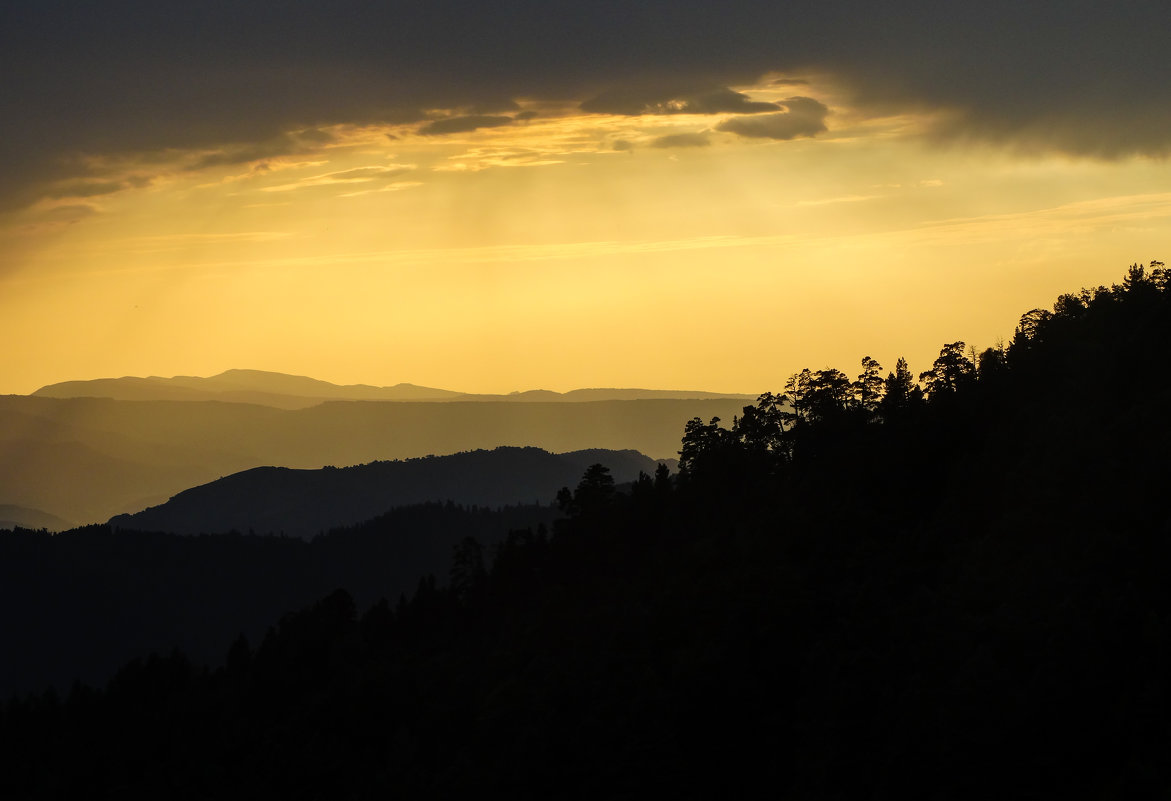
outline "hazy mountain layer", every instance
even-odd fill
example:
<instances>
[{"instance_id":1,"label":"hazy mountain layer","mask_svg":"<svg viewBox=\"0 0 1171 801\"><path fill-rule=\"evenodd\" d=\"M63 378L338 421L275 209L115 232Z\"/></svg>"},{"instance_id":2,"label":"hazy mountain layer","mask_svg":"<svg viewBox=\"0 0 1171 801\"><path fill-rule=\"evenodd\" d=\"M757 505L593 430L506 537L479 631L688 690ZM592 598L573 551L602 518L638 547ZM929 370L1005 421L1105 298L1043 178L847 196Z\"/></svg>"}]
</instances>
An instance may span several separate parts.
<instances>
[{"instance_id":1,"label":"hazy mountain layer","mask_svg":"<svg viewBox=\"0 0 1171 801\"><path fill-rule=\"evenodd\" d=\"M212 377L178 376L167 378L157 376L109 378L80 381L68 381L45 386L31 393L36 396L61 398L98 397L125 400L181 400L190 401L219 400L228 402L251 403L289 409L304 408L329 400L438 400L456 397L462 393L404 383L387 387L378 387L361 384L343 386L307 377L257 370L233 369Z\"/></svg>"},{"instance_id":2,"label":"hazy mountain layer","mask_svg":"<svg viewBox=\"0 0 1171 801\"><path fill-rule=\"evenodd\" d=\"M556 455L537 448L501 448L397 461L388 461L350 467L304 470L273 467L253 468L180 493L166 503L135 514L117 516L110 521L111 527L183 534L238 532L273 533L308 538L325 531L370 519L394 507L433 501L453 501L461 505L495 507L523 504L550 504L561 486L575 486L586 468L595 463L604 464L618 483L633 481L640 473L653 474L657 462L635 451L584 450Z\"/></svg>"},{"instance_id":3,"label":"hazy mountain layer","mask_svg":"<svg viewBox=\"0 0 1171 801\"><path fill-rule=\"evenodd\" d=\"M97 397L124 400L171 400L194 401L217 400L238 403L250 403L287 409L301 409L331 400L428 401L457 400L529 402L572 402L602 400L728 398L755 399L751 395L690 391L631 389L579 389L564 393L536 390L500 395L463 393L403 383L386 387L363 385L339 385L307 377L255 370L233 369L212 377L177 376L169 378L155 376L110 378L56 383L36 390L33 396L61 398Z\"/></svg>"},{"instance_id":4,"label":"hazy mountain layer","mask_svg":"<svg viewBox=\"0 0 1171 801\"><path fill-rule=\"evenodd\" d=\"M13 529L18 527L37 530L44 529L51 531L61 531L70 527L69 522L41 510L7 504L0 504L0 529Z\"/></svg>"},{"instance_id":5,"label":"hazy mountain layer","mask_svg":"<svg viewBox=\"0 0 1171 801\"><path fill-rule=\"evenodd\" d=\"M117 514L137 512L189 488L253 467L319 468L324 465L342 466L498 447L504 445L533 446L560 453L584 449L635 450L655 458L676 456L685 422L693 417L730 419L745 403L738 399L597 401L584 403L428 402L330 402L297 411L219 402L125 401L91 398L65 399L25 396L0 396L0 503L40 509L76 524L106 520Z\"/></svg>"}]
</instances>

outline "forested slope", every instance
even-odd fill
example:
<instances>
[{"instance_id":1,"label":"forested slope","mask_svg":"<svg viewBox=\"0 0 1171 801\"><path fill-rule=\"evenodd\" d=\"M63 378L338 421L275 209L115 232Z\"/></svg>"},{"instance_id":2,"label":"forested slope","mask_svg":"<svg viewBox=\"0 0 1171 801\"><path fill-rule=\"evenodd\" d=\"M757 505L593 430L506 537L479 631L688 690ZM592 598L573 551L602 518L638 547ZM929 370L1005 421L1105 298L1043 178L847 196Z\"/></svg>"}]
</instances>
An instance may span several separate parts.
<instances>
[{"instance_id":1,"label":"forested slope","mask_svg":"<svg viewBox=\"0 0 1171 801\"><path fill-rule=\"evenodd\" d=\"M1171 380L1165 345L1171 332L1171 285L1161 266L1134 267L1120 285L1061 297L1052 311L1029 311L1008 347L972 352L952 342L917 380L904 362L887 374L866 359L857 381L833 369L792 375L784 395L765 395L727 427L697 418L685 428L679 478L659 473L618 494L605 470L592 468L558 499L568 516L550 536L519 529L494 550L467 540L457 548L449 586L424 581L408 603L365 607L342 589L282 621L263 641L232 645L224 669L202 672L178 654L129 664L107 688L15 700L5 708L0 745L17 766L3 780L32 797L116 788L126 793L311 798L413 797L708 798L761 789L794 798L1157 798L1171 790L1167 581L1171 519L1165 499Z\"/></svg>"}]
</instances>

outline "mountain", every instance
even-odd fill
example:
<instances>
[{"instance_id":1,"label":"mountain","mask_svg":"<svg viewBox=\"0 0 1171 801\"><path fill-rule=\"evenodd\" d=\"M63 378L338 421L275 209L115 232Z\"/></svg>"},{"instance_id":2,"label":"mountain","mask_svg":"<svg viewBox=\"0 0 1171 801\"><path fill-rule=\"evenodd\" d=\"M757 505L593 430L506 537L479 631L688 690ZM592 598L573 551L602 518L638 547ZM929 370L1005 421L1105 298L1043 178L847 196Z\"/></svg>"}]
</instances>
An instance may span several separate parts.
<instances>
[{"instance_id":1,"label":"mountain","mask_svg":"<svg viewBox=\"0 0 1171 801\"><path fill-rule=\"evenodd\" d=\"M508 446L532 446L559 453L591 448L638 451L656 458L676 456L685 422L695 417L731 419L745 404L739 399L657 399L570 403L329 401L307 408L288 410L241 403L112 400L101 398L54 398L30 396L0 396L0 503L40 509L77 524L102 521L160 503L183 490L253 467L319 468L324 465L342 466Z\"/></svg>"},{"instance_id":2,"label":"mountain","mask_svg":"<svg viewBox=\"0 0 1171 801\"><path fill-rule=\"evenodd\" d=\"M758 396L750 394L681 390L663 390L628 388L583 388L561 393L548 390L533 390L513 392L506 395L486 394L473 394L461 395L451 400L480 401L529 402L579 402L625 400L676 399L732 399L754 401Z\"/></svg>"},{"instance_id":3,"label":"mountain","mask_svg":"<svg viewBox=\"0 0 1171 801\"><path fill-rule=\"evenodd\" d=\"M251 403L288 409L304 408L329 400L439 400L459 397L461 393L403 383L387 387L378 387L361 384L343 386L311 378L257 370L233 369L211 377L178 376L167 378L157 376L110 378L56 383L36 390L33 396L61 398L99 397L123 400L171 400L194 401L217 400L238 403Z\"/></svg>"},{"instance_id":4,"label":"mountain","mask_svg":"<svg viewBox=\"0 0 1171 801\"><path fill-rule=\"evenodd\" d=\"M309 470L269 467L251 469L181 492L164 504L133 514L116 516L109 521L113 528L186 534L223 533L231 530L309 538L320 532L370 519L392 508L432 501L450 501L467 506L497 507L524 504L550 504L561 486L575 486L589 465L604 463L617 483L631 482L641 473L654 474L657 462L635 451L586 450L555 454L536 448L501 447L493 449L396 461L386 461L350 467Z\"/></svg>"},{"instance_id":5,"label":"mountain","mask_svg":"<svg viewBox=\"0 0 1171 801\"><path fill-rule=\"evenodd\" d=\"M168 378L158 376L109 378L54 383L36 390L32 396L59 398L101 397L120 400L219 401L238 403L249 403L286 409L302 409L330 400L391 401L452 401L569 402L604 400L732 398L751 401L756 396L695 391L630 389L580 389L562 393L545 390L534 390L501 395L464 393L403 383L381 387L362 384L340 385L307 377L258 370L232 369L212 377L176 376Z\"/></svg>"},{"instance_id":6,"label":"mountain","mask_svg":"<svg viewBox=\"0 0 1171 801\"><path fill-rule=\"evenodd\" d=\"M35 509L7 504L0 504L0 529L13 529L17 527L36 530L43 529L51 531L62 531L72 527L69 522L51 514Z\"/></svg>"}]
</instances>

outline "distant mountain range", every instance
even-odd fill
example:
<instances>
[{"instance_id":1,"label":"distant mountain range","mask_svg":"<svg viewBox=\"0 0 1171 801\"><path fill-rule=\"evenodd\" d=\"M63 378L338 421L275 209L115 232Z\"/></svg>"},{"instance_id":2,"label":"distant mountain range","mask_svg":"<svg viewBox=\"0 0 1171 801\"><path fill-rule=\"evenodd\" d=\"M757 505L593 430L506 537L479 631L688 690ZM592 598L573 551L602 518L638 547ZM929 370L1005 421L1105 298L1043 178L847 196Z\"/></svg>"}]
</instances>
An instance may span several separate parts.
<instances>
[{"instance_id":1,"label":"distant mountain range","mask_svg":"<svg viewBox=\"0 0 1171 801\"><path fill-rule=\"evenodd\" d=\"M116 528L184 534L235 532L309 537L331 529L363 522L396 507L435 501L452 501L463 506L550 505L561 486L575 487L588 466L599 462L607 467L618 484L635 480L641 472L652 475L658 463L636 451L586 450L557 454L536 448L501 447L442 456L379 462L352 467L303 470L274 467L253 468L180 493L164 504L133 514L115 516L109 524Z\"/></svg>"},{"instance_id":2,"label":"distant mountain range","mask_svg":"<svg viewBox=\"0 0 1171 801\"><path fill-rule=\"evenodd\" d=\"M0 529L13 529L17 527L35 530L45 529L51 531L62 531L69 528L70 524L61 518L43 511L9 504L0 504Z\"/></svg>"},{"instance_id":3,"label":"distant mountain range","mask_svg":"<svg viewBox=\"0 0 1171 801\"><path fill-rule=\"evenodd\" d=\"M579 389L564 393L541 390L518 392L502 395L465 393L404 383L381 387L360 384L339 385L311 378L257 370L233 369L211 377L177 376L168 378L155 376L110 378L56 383L40 388L31 394L38 397L67 398L93 397L141 401L201 401L214 400L237 403L249 403L286 409L302 409L332 400L391 401L496 401L519 402L575 402L608 400L720 398L753 399L751 395L695 391L628 389Z\"/></svg>"},{"instance_id":4,"label":"distant mountain range","mask_svg":"<svg viewBox=\"0 0 1171 801\"><path fill-rule=\"evenodd\" d=\"M344 466L506 446L535 446L557 454L589 448L634 450L658 459L676 457L686 421L694 417L731 419L747 402L736 398L608 400L581 403L484 401L414 402L329 401L307 408L288 410L244 403L149 401L0 395L0 503L54 514L72 525L97 522L162 503L183 490L253 467L319 468L325 465Z\"/></svg>"}]
</instances>

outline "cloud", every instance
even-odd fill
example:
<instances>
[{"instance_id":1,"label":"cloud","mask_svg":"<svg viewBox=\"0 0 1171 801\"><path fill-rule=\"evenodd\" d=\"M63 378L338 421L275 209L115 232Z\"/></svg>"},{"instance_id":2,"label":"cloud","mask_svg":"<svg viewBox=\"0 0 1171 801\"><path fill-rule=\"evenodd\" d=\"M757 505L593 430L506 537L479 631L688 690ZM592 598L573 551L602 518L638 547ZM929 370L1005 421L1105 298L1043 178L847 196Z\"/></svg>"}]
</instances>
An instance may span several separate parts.
<instances>
[{"instance_id":1,"label":"cloud","mask_svg":"<svg viewBox=\"0 0 1171 801\"><path fill-rule=\"evenodd\" d=\"M347 185L388 180L415 169L415 165L392 165L363 167L315 175L285 184L263 187L262 192L285 192L326 186Z\"/></svg>"},{"instance_id":2,"label":"cloud","mask_svg":"<svg viewBox=\"0 0 1171 801\"><path fill-rule=\"evenodd\" d=\"M613 150L620 152L631 152L635 149L633 143L627 140L622 140L621 139L613 141Z\"/></svg>"},{"instance_id":3,"label":"cloud","mask_svg":"<svg viewBox=\"0 0 1171 801\"><path fill-rule=\"evenodd\" d=\"M655 88L618 88L604 92L581 103L581 110L589 112L630 116L679 114L759 113L779 110L775 103L752 101L744 94L725 87L701 91Z\"/></svg>"},{"instance_id":4,"label":"cloud","mask_svg":"<svg viewBox=\"0 0 1171 801\"><path fill-rule=\"evenodd\" d=\"M30 204L52 183L88 177L73 154L111 158L153 152L202 154L192 164L200 169L324 144L313 139L333 125L424 123L454 133L471 118L515 111L517 100L617 114L674 113L779 114L726 87L751 86L764 75L817 76L834 87L835 104L869 114L927 112L944 122L932 134L948 141L967 139L1035 151L1106 159L1171 153L1171 90L1164 39L1171 28L1171 5L1162 0L1135 0L1121 5L1100 0L987 0L981 3L845 0L794 5L763 0L727 0L718 6L697 0L655 0L611 6L567 0L516 0L505 7L480 0L398 0L344 5L247 0L230 3L181 4L131 0L114 4L70 4L68 14L46 0L6 0L0 38L0 163L5 171L0 193L0 209ZM466 119L429 120L423 109L455 109Z\"/></svg>"},{"instance_id":5,"label":"cloud","mask_svg":"<svg viewBox=\"0 0 1171 801\"><path fill-rule=\"evenodd\" d=\"M401 191L423 185L423 183L418 181L399 181L390 183L381 187L373 189L365 189L339 195L339 197L355 197L374 193L393 192Z\"/></svg>"},{"instance_id":6,"label":"cloud","mask_svg":"<svg viewBox=\"0 0 1171 801\"><path fill-rule=\"evenodd\" d=\"M859 202L882 198L884 195L850 195L816 200L802 200L797 202L796 206L800 207L809 206L819 206L843 203L850 203Z\"/></svg>"},{"instance_id":7,"label":"cloud","mask_svg":"<svg viewBox=\"0 0 1171 801\"><path fill-rule=\"evenodd\" d=\"M43 195L49 199L97 197L111 194L131 188L139 188L151 184L151 178L147 176L131 176L120 180L89 180L85 179L64 181L49 187Z\"/></svg>"},{"instance_id":8,"label":"cloud","mask_svg":"<svg viewBox=\"0 0 1171 801\"><path fill-rule=\"evenodd\" d=\"M231 166L284 156L301 154L318 150L321 146L332 143L337 140L331 132L314 129L309 129L295 133L283 134L257 143L232 143L203 154L187 164L187 169L194 171L220 166Z\"/></svg>"},{"instance_id":9,"label":"cloud","mask_svg":"<svg viewBox=\"0 0 1171 801\"><path fill-rule=\"evenodd\" d=\"M702 147L711 145L708 133L704 132L697 133L685 133L666 135L654 139L650 144L651 147L658 148Z\"/></svg>"},{"instance_id":10,"label":"cloud","mask_svg":"<svg viewBox=\"0 0 1171 801\"><path fill-rule=\"evenodd\" d=\"M824 121L828 113L827 107L818 101L807 97L791 97L781 103L788 111L772 114L729 118L716 126L717 130L751 138L766 138L780 140L788 140L801 137L812 137L827 130Z\"/></svg>"},{"instance_id":11,"label":"cloud","mask_svg":"<svg viewBox=\"0 0 1171 801\"><path fill-rule=\"evenodd\" d=\"M475 172L496 167L529 167L550 166L564 163L564 159L558 157L564 155L555 151L527 148L474 147L461 154L449 157L449 162L431 167L436 172Z\"/></svg>"},{"instance_id":12,"label":"cloud","mask_svg":"<svg viewBox=\"0 0 1171 801\"><path fill-rule=\"evenodd\" d=\"M433 121L421 127L418 132L424 135L439 135L470 132L478 129L504 126L512 124L514 118L506 116L480 115L469 115L445 118Z\"/></svg>"},{"instance_id":13,"label":"cloud","mask_svg":"<svg viewBox=\"0 0 1171 801\"><path fill-rule=\"evenodd\" d=\"M54 207L41 212L33 217L31 223L25 228L33 230L58 227L73 224L99 213L97 209L87 204L68 204Z\"/></svg>"}]
</instances>

